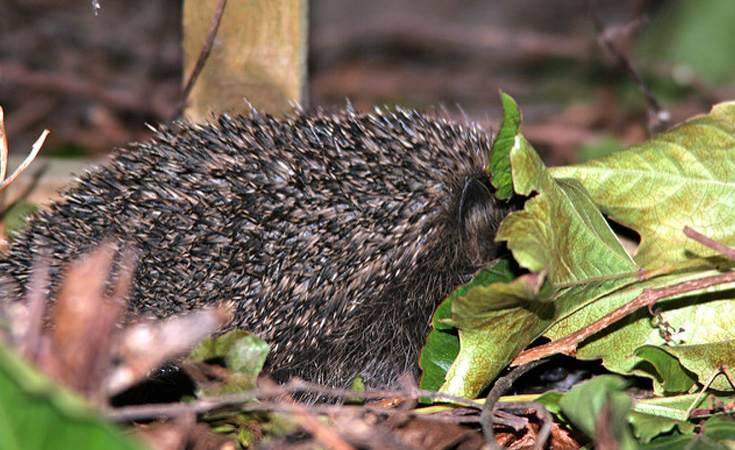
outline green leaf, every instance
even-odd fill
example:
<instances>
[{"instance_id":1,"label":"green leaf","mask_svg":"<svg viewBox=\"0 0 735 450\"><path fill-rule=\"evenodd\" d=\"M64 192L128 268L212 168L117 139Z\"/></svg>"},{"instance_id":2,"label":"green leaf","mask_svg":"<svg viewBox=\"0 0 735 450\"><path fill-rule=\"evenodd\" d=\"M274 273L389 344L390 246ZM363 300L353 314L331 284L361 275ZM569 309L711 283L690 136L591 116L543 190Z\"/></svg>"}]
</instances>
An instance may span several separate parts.
<instances>
[{"instance_id":1,"label":"green leaf","mask_svg":"<svg viewBox=\"0 0 735 450\"><path fill-rule=\"evenodd\" d=\"M493 142L489 156L489 164L487 170L488 175L490 175L492 184L497 190L495 195L498 199L506 200L512 197L513 193L512 176L509 155L511 148L513 147L516 136L521 135L521 126L522 118L521 113L515 101L508 95L501 92L501 102L503 106L503 116L500 128Z\"/></svg>"},{"instance_id":2,"label":"green leaf","mask_svg":"<svg viewBox=\"0 0 735 450\"><path fill-rule=\"evenodd\" d=\"M507 282L512 280L516 277L512 270L510 261L506 259L500 259L493 265L482 271L469 283L456 289L436 310L432 320L433 328L427 337L427 341L420 355L419 364L423 372L421 377L420 388L430 390L437 390L444 384L446 374L459 353L459 337L454 327L446 322L451 316L451 307L453 299L465 295L471 289L477 286L485 286L502 281Z\"/></svg>"},{"instance_id":3,"label":"green leaf","mask_svg":"<svg viewBox=\"0 0 735 450\"><path fill-rule=\"evenodd\" d=\"M644 414L633 411L630 415L630 422L633 427L633 433L640 443L647 444L653 439L663 434L670 433L675 429L682 433L692 433L696 427L689 422L672 419L671 418L648 414Z\"/></svg>"},{"instance_id":4,"label":"green leaf","mask_svg":"<svg viewBox=\"0 0 735 450\"><path fill-rule=\"evenodd\" d=\"M269 349L268 344L249 332L242 330L234 330L217 337L208 337L199 342L192 350L187 358L187 362L205 362L213 360L221 360L232 373L224 382L205 388L199 394L200 396L211 395L220 395L248 390L255 388L257 378L264 366Z\"/></svg>"},{"instance_id":5,"label":"green leaf","mask_svg":"<svg viewBox=\"0 0 735 450\"><path fill-rule=\"evenodd\" d=\"M702 384L712 376L719 372L721 366L735 367L735 341L729 339L717 342L716 339L725 333L719 333L714 336L710 335L705 338L709 342L701 344L669 346L662 349L679 363L684 371L695 374L694 377ZM721 373L712 381L711 388L721 391L735 391L735 387L730 383L725 375ZM726 313L732 315L732 307L728 305ZM731 337L731 330L727 335Z\"/></svg>"},{"instance_id":6,"label":"green leaf","mask_svg":"<svg viewBox=\"0 0 735 450\"><path fill-rule=\"evenodd\" d=\"M694 260L699 265L711 264L703 259L715 255L714 251L686 237L682 231L685 226L689 226L728 246L735 247L735 173L735 102L717 104L709 114L694 118L655 138L604 158L575 166L552 168L553 177L576 180L583 184L597 205L614 220L637 231L641 237L641 243L634 260L647 271Z\"/></svg>"},{"instance_id":7,"label":"green leaf","mask_svg":"<svg viewBox=\"0 0 735 450\"><path fill-rule=\"evenodd\" d=\"M558 415L562 411L559 403L563 395L556 391L551 390L543 393L532 401L543 404L550 413Z\"/></svg>"},{"instance_id":8,"label":"green leaf","mask_svg":"<svg viewBox=\"0 0 735 450\"><path fill-rule=\"evenodd\" d=\"M663 436L654 440L648 444L639 447L640 449L649 450L731 450L735 445L735 424L730 417L724 416L716 416L709 419L702 425L700 433L691 433L676 435Z\"/></svg>"},{"instance_id":9,"label":"green leaf","mask_svg":"<svg viewBox=\"0 0 735 450\"><path fill-rule=\"evenodd\" d=\"M667 352L668 349L658 346L647 345L641 347L636 350L635 355L643 359L652 365L660 377L654 381L660 386L655 391L662 393L683 393L688 391L697 381L697 376L684 368L676 357Z\"/></svg>"},{"instance_id":10,"label":"green leaf","mask_svg":"<svg viewBox=\"0 0 735 450\"><path fill-rule=\"evenodd\" d=\"M632 399L622 391L626 387L628 382L621 377L609 375L602 375L594 378L584 383L574 387L562 397L559 403L563 415L577 428L591 438L596 438L599 426L605 426L608 430L608 434L618 439L619 449L630 449L635 448L631 430L628 424L628 415L632 405ZM602 422L600 415L603 408L607 408L607 420Z\"/></svg>"},{"instance_id":11,"label":"green leaf","mask_svg":"<svg viewBox=\"0 0 735 450\"><path fill-rule=\"evenodd\" d=\"M188 362L221 359L225 362L225 366L237 374L257 376L262 371L269 349L268 344L249 332L242 330L233 330L217 337L207 337L200 341L192 350L187 358Z\"/></svg>"},{"instance_id":12,"label":"green leaf","mask_svg":"<svg viewBox=\"0 0 735 450\"><path fill-rule=\"evenodd\" d=\"M526 202L524 210L512 214L503 221L496 237L497 241L505 241L519 264L533 272L549 270L549 278L555 287L570 286L593 280L637 276L639 268L626 252L599 211L590 199L584 188L578 182L553 179L536 153L522 135L518 135L510 156L513 172L513 180L516 192L527 196L534 192L539 194Z\"/></svg>"},{"instance_id":13,"label":"green leaf","mask_svg":"<svg viewBox=\"0 0 735 450\"><path fill-rule=\"evenodd\" d=\"M629 301L648 287L661 287L718 274L726 267L724 259L708 248L686 237L682 231L686 224L731 247L735 246L735 136L735 103L724 103L714 107L710 114L697 117L655 138L604 158L576 166L551 169L552 175L581 182L599 207L613 219L639 232L641 236L641 244L634 258L648 278L590 302L555 324L544 334L551 339L557 339L578 329ZM602 358L605 366L616 372L640 374L654 379L657 392L670 389L674 392L686 388L689 382L676 371L676 363L664 368L662 359L651 359L651 351L638 352L643 346L656 346L678 360L682 369L696 375L696 381L702 383L723 364L732 365L735 360L730 342L735 324L733 284L712 287L704 292L658 301L662 319L675 332L672 342L665 339L662 326L654 322L647 311L640 311L622 320L585 342L577 351L578 358ZM716 388L732 390L723 377L716 379ZM638 357L646 355L648 362Z\"/></svg>"},{"instance_id":14,"label":"green leaf","mask_svg":"<svg viewBox=\"0 0 735 450\"><path fill-rule=\"evenodd\" d=\"M123 435L110 424L101 419L99 414L91 410L81 397L61 386L54 384L15 355L2 345L0 346L0 448L9 450L58 449L133 449L140 448Z\"/></svg>"},{"instance_id":15,"label":"green leaf","mask_svg":"<svg viewBox=\"0 0 735 450\"><path fill-rule=\"evenodd\" d=\"M544 277L538 274L527 274L507 283L497 282L486 286L478 285L468 290L465 295L456 297L452 303L452 319L446 321L459 329L460 351L446 375L446 381L440 391L466 397L473 397L479 394L515 356L518 352L534 339L550 322L554 306L547 302L540 301Z\"/></svg>"},{"instance_id":16,"label":"green leaf","mask_svg":"<svg viewBox=\"0 0 735 450\"><path fill-rule=\"evenodd\" d=\"M506 242L517 263L533 272L510 282L478 286L453 299L451 324L459 330L460 352L447 374L446 382L440 390L456 395L475 396L523 349L552 324L592 301L638 278L638 267L625 251L602 216L578 182L552 179L535 151L521 134L513 138L509 154L516 193L524 195L538 194L526 202L524 210L513 213L504 220L495 238ZM541 289L545 284L546 289L541 296Z\"/></svg>"},{"instance_id":17,"label":"green leaf","mask_svg":"<svg viewBox=\"0 0 735 450\"><path fill-rule=\"evenodd\" d=\"M459 352L459 338L453 327L443 323L443 319L448 319L451 315L451 298L455 295L456 291L438 306L433 316L432 321L433 328L428 335L426 342L421 351L419 365L422 371L419 387L422 389L435 391L439 389L444 382L446 373Z\"/></svg>"},{"instance_id":18,"label":"green leaf","mask_svg":"<svg viewBox=\"0 0 735 450\"><path fill-rule=\"evenodd\" d=\"M717 395L714 394L702 396L698 393L663 397L654 397L642 399L638 399L634 407L635 412L652 416L671 419L680 422L686 422L689 418L689 411L692 410L700 409L709 411L715 403L727 404L732 401L731 396L723 394ZM684 432L687 430L679 428Z\"/></svg>"},{"instance_id":19,"label":"green leaf","mask_svg":"<svg viewBox=\"0 0 735 450\"><path fill-rule=\"evenodd\" d=\"M619 373L640 375L653 379L659 392L663 390L661 384L666 383L671 371L658 372L656 368L635 354L642 346L658 346L677 358L682 366L692 374L696 374L698 382L702 383L723 364L735 364L735 355L728 346L720 343L729 341L735 328L735 315L733 311L733 283L707 289L705 293L694 293L657 302L656 307L661 309L660 317L674 331L673 342L669 341L659 321L653 318L645 308L622 319L584 342L578 347L576 357L582 359L593 359L602 358L606 368ZM642 281L626 286L597 299L554 324L543 334L551 339L558 339L573 332L623 305L642 293L644 288L657 288L719 274L717 270L669 274ZM724 379L717 378L716 387L723 387ZM700 346L687 351L687 346Z\"/></svg>"}]
</instances>

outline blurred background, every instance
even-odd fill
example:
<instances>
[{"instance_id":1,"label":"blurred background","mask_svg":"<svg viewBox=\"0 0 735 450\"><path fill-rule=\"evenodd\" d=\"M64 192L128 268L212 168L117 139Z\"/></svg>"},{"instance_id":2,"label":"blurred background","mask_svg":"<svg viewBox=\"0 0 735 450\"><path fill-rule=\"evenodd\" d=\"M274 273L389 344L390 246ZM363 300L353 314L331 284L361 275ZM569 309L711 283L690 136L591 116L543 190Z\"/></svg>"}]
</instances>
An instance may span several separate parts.
<instances>
[{"instance_id":1,"label":"blurred background","mask_svg":"<svg viewBox=\"0 0 735 450\"><path fill-rule=\"evenodd\" d=\"M311 0L309 7L309 105L343 105L347 99L359 110L368 111L377 103L423 109L443 108L448 116L476 121L488 129L496 128L500 119L499 88L515 97L524 113L526 135L549 164L567 164L643 140L647 136L648 107L629 71L597 43L601 33L610 38L649 85L653 94L675 122L709 109L712 103L735 98L735 2L727 0L604 0L594 1L572 0ZM181 99L181 2L177 0L102 0L99 16L93 15L89 0L3 0L0 4L0 104L4 109L11 152L25 154L44 127L52 130L42 155L99 155L128 142L146 139L150 132L145 123L168 123L173 120Z\"/></svg>"}]
</instances>

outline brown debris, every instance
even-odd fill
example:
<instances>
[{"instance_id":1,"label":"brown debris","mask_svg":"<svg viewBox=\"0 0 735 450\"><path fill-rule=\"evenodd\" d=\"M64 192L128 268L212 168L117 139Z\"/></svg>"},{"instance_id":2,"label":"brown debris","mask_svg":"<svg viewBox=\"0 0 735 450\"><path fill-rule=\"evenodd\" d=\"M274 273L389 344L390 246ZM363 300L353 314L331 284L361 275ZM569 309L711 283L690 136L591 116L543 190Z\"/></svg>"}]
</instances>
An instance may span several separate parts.
<instances>
[{"instance_id":1,"label":"brown debris","mask_svg":"<svg viewBox=\"0 0 735 450\"><path fill-rule=\"evenodd\" d=\"M144 378L153 368L186 352L200 339L212 333L230 320L230 308L225 306L205 309L167 321L147 322L122 328L127 294L132 281L135 265L135 255L132 249L118 249L112 242L105 242L86 256L73 262L66 272L55 305L47 304L45 294L48 283L48 269L44 257L35 263L28 295L24 302L3 304L3 312L11 324L10 340L20 354L35 363L45 372L63 384L84 394L99 403L104 403L109 397Z\"/></svg>"}]
</instances>

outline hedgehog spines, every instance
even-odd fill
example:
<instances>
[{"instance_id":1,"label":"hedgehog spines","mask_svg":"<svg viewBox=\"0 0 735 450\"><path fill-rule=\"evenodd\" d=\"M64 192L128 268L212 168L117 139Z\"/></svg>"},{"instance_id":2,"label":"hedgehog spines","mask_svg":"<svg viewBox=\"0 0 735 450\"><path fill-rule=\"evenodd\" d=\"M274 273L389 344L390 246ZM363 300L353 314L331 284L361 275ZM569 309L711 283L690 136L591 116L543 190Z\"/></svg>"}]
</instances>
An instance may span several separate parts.
<instances>
[{"instance_id":1,"label":"hedgehog spines","mask_svg":"<svg viewBox=\"0 0 735 450\"><path fill-rule=\"evenodd\" d=\"M393 384L401 373L413 368L437 302L497 256L493 234L509 207L496 202L484 171L491 137L479 128L400 109L363 115L350 108L335 112L298 110L281 120L255 111L243 116L220 115L210 124L159 128L151 141L118 151L109 165L81 177L50 210L34 217L0 260L0 270L16 284L24 286L38 245L51 250L55 283L66 263L111 236L137 248L140 258L129 309L163 317L214 302L231 301L238 306L233 326L249 329L272 344L269 367L280 380L292 375L343 386L353 377L362 374L371 385Z\"/></svg>"}]
</instances>

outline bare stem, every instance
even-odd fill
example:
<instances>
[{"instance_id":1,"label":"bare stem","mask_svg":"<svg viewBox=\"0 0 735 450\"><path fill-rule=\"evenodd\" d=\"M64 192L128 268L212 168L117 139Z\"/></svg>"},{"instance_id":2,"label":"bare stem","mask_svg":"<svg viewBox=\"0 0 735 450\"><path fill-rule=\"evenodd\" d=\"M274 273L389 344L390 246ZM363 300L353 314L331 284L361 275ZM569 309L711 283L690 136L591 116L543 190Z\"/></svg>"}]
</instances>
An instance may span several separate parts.
<instances>
[{"instance_id":1,"label":"bare stem","mask_svg":"<svg viewBox=\"0 0 735 450\"><path fill-rule=\"evenodd\" d=\"M16 170L11 176L0 183L0 191L4 190L7 186L11 183L22 173L27 169L36 157L44 143L46 138L50 132L48 130L44 130L41 135L32 146L32 150L28 156L21 165Z\"/></svg>"},{"instance_id":2,"label":"bare stem","mask_svg":"<svg viewBox=\"0 0 735 450\"><path fill-rule=\"evenodd\" d=\"M0 183L4 180L7 172L8 156L8 150L7 137L5 132L4 117L4 113L2 107L0 107Z\"/></svg>"},{"instance_id":3,"label":"bare stem","mask_svg":"<svg viewBox=\"0 0 735 450\"><path fill-rule=\"evenodd\" d=\"M712 239L707 237L695 230L687 226L684 229L684 234L688 237L714 250L731 259L735 259L735 250L732 249Z\"/></svg>"},{"instance_id":4,"label":"bare stem","mask_svg":"<svg viewBox=\"0 0 735 450\"><path fill-rule=\"evenodd\" d=\"M211 21L207 36L194 68L187 81L182 96L182 103L177 115L181 115L187 103L192 90L201 72L213 46L214 41L227 1L228 0L220 0Z\"/></svg>"}]
</instances>

